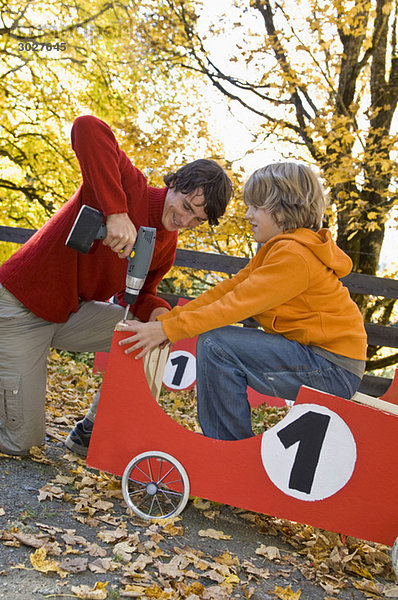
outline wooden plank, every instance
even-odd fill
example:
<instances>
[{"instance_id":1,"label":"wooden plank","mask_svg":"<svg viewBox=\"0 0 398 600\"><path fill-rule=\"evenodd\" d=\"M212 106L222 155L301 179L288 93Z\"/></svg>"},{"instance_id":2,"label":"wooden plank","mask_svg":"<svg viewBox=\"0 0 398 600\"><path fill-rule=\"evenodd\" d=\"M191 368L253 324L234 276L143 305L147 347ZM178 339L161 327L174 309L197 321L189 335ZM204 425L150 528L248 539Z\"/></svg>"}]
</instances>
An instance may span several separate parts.
<instances>
[{"instance_id":1,"label":"wooden plank","mask_svg":"<svg viewBox=\"0 0 398 600\"><path fill-rule=\"evenodd\" d=\"M235 274L246 265L250 260L246 258L207 252L201 252L183 249L177 249L174 265L177 266L193 268L197 270L202 270L218 272L230 274Z\"/></svg>"},{"instance_id":2,"label":"wooden plank","mask_svg":"<svg viewBox=\"0 0 398 600\"><path fill-rule=\"evenodd\" d=\"M247 264L249 259L241 257L182 249L177 249L174 265L184 267L229 274L235 274ZM341 279L345 286L353 293L377 295L393 299L398 299L398 281L393 279L384 278L358 273L352 273ZM4 226L0 226L0 241L23 243L32 236L35 230Z\"/></svg>"},{"instance_id":3,"label":"wooden plank","mask_svg":"<svg viewBox=\"0 0 398 600\"><path fill-rule=\"evenodd\" d=\"M398 348L398 327L384 326L370 323L366 323L365 327L368 337L368 344L384 346L394 348ZM182 296L166 293L159 293L159 296L166 300L173 308L177 303L179 297L190 300L195 299L187 296ZM241 323L248 327L257 327L258 323L252 318L241 321Z\"/></svg>"},{"instance_id":4,"label":"wooden plank","mask_svg":"<svg viewBox=\"0 0 398 600\"><path fill-rule=\"evenodd\" d=\"M155 399L158 401L161 389L165 367L170 353L170 345L168 344L165 348L161 349L159 348L155 348L144 356L143 361L145 374L148 382L148 385Z\"/></svg>"},{"instance_id":5,"label":"wooden plank","mask_svg":"<svg viewBox=\"0 0 398 600\"><path fill-rule=\"evenodd\" d=\"M200 252L182 249L177 249L174 265L185 267L231 274L235 274L249 262L247 258L204 252ZM377 295L393 299L398 299L398 281L393 279L379 277L357 273L351 273L340 280L353 293Z\"/></svg>"},{"instance_id":6,"label":"wooden plank","mask_svg":"<svg viewBox=\"0 0 398 600\"><path fill-rule=\"evenodd\" d=\"M377 345L389 347L394 348L398 348L398 327L389 326L381 325L370 323L365 323L365 328L367 333L369 345Z\"/></svg>"},{"instance_id":7,"label":"wooden plank","mask_svg":"<svg viewBox=\"0 0 398 600\"><path fill-rule=\"evenodd\" d=\"M398 299L398 280L386 278L382 278L365 274L357 273L354 272L341 279L342 283L353 293L374 295L392 299Z\"/></svg>"},{"instance_id":8,"label":"wooden plank","mask_svg":"<svg viewBox=\"0 0 398 600\"><path fill-rule=\"evenodd\" d=\"M398 405L387 402L378 398L373 397L359 392L358 392L350 399L358 403L376 408L385 412L396 415L398 416Z\"/></svg>"},{"instance_id":9,"label":"wooden plank","mask_svg":"<svg viewBox=\"0 0 398 600\"><path fill-rule=\"evenodd\" d=\"M18 228L7 226L0 226L0 241L19 243L22 244L26 242L36 231L35 229Z\"/></svg>"},{"instance_id":10,"label":"wooden plank","mask_svg":"<svg viewBox=\"0 0 398 600\"><path fill-rule=\"evenodd\" d=\"M392 382L392 380L388 378L380 377L369 375L364 375L362 380L358 391L365 394L377 397L382 396L389 388Z\"/></svg>"}]
</instances>

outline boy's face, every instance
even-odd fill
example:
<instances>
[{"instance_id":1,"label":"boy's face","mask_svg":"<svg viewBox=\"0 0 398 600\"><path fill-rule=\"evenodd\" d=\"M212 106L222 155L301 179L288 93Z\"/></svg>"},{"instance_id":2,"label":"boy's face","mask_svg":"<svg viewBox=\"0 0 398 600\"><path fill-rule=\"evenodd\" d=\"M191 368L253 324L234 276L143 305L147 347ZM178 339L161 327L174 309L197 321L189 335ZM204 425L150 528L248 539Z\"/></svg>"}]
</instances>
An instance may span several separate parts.
<instances>
[{"instance_id":1,"label":"boy's face","mask_svg":"<svg viewBox=\"0 0 398 600\"><path fill-rule=\"evenodd\" d=\"M276 223L271 215L265 208L253 205L247 205L247 211L245 216L249 221L252 226L253 235L256 242L261 243L265 243L273 237L283 232L283 229L278 225Z\"/></svg>"},{"instance_id":2,"label":"boy's face","mask_svg":"<svg viewBox=\"0 0 398 600\"><path fill-rule=\"evenodd\" d=\"M174 188L169 188L167 192L162 215L162 223L166 230L171 231L175 231L184 228L192 228L197 226L204 222L208 219L204 209L205 203L205 199L201 188L191 193L185 194L180 191L175 191Z\"/></svg>"}]
</instances>

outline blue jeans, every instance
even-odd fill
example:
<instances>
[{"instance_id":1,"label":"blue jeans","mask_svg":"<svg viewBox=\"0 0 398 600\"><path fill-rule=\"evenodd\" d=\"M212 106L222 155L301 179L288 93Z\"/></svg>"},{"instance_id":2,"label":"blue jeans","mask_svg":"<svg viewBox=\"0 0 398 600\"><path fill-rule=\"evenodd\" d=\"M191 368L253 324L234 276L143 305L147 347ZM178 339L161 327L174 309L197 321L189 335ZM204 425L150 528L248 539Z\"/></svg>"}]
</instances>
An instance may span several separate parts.
<instances>
[{"instance_id":1,"label":"blue jeans","mask_svg":"<svg viewBox=\"0 0 398 600\"><path fill-rule=\"evenodd\" d=\"M244 328L233 326L226 326L200 335L197 344L197 381L198 417L203 432L206 436L217 439L230 440L244 439L254 435L251 425L251 411L247 396L247 385L262 394L294 401L301 385L305 385L338 396L349 399L359 387L361 379L357 376L314 353L311 348L277 334L269 334L259 329Z\"/></svg>"}]
</instances>

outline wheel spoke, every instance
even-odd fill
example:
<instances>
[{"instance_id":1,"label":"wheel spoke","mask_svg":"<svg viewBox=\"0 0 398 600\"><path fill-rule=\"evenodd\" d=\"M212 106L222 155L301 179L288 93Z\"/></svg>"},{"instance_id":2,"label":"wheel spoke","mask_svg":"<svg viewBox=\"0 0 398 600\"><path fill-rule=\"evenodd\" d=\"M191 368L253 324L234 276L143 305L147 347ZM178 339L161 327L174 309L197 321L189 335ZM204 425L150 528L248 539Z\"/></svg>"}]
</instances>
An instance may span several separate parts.
<instances>
[{"instance_id":1,"label":"wheel spoke","mask_svg":"<svg viewBox=\"0 0 398 600\"><path fill-rule=\"evenodd\" d=\"M155 501L156 497L156 493L152 498L152 500L148 513L150 517L152 513L152 511L153 505Z\"/></svg>"},{"instance_id":2,"label":"wheel spoke","mask_svg":"<svg viewBox=\"0 0 398 600\"><path fill-rule=\"evenodd\" d=\"M151 476L140 468L137 463L137 465L134 467L137 469L149 480L151 481Z\"/></svg>"},{"instance_id":3,"label":"wheel spoke","mask_svg":"<svg viewBox=\"0 0 398 600\"><path fill-rule=\"evenodd\" d=\"M159 468L158 473L157 484L160 480L161 472L163 464L164 461L161 459L159 459Z\"/></svg>"},{"instance_id":4,"label":"wheel spoke","mask_svg":"<svg viewBox=\"0 0 398 600\"><path fill-rule=\"evenodd\" d=\"M169 494L174 496L178 496L181 497L182 495L182 493L180 492L176 492L171 490L167 490L160 488L159 487L159 491L166 495Z\"/></svg>"},{"instance_id":5,"label":"wheel spoke","mask_svg":"<svg viewBox=\"0 0 398 600\"><path fill-rule=\"evenodd\" d=\"M167 485L168 486L175 483L181 483L181 478L179 478L180 479L164 482L163 485Z\"/></svg>"},{"instance_id":6,"label":"wheel spoke","mask_svg":"<svg viewBox=\"0 0 398 600\"><path fill-rule=\"evenodd\" d=\"M157 493L154 498L156 498L157 503L162 517L163 517L165 513L163 512L162 507L157 496Z\"/></svg>"},{"instance_id":7,"label":"wheel spoke","mask_svg":"<svg viewBox=\"0 0 398 600\"><path fill-rule=\"evenodd\" d=\"M146 487L147 484L143 482L130 478L129 479L129 483L134 483L143 487Z\"/></svg>"},{"instance_id":8,"label":"wheel spoke","mask_svg":"<svg viewBox=\"0 0 398 600\"><path fill-rule=\"evenodd\" d=\"M168 497L166 493L161 490L162 492L165 496L165 500L173 506L173 509L176 509L176 506L178 506L178 503L177 505L175 504L174 503L170 497Z\"/></svg>"},{"instance_id":9,"label":"wheel spoke","mask_svg":"<svg viewBox=\"0 0 398 600\"><path fill-rule=\"evenodd\" d=\"M148 467L148 469L150 477L150 481L154 481L154 478L153 478L150 462L148 457L146 460Z\"/></svg>"},{"instance_id":10,"label":"wheel spoke","mask_svg":"<svg viewBox=\"0 0 398 600\"><path fill-rule=\"evenodd\" d=\"M158 486L172 470L175 469L175 468L173 464L171 467L163 477L157 481Z\"/></svg>"},{"instance_id":11,"label":"wheel spoke","mask_svg":"<svg viewBox=\"0 0 398 600\"><path fill-rule=\"evenodd\" d=\"M140 489L138 490L133 490L131 491L129 490L130 497L132 495L140 494L142 494L146 491L144 489Z\"/></svg>"}]
</instances>

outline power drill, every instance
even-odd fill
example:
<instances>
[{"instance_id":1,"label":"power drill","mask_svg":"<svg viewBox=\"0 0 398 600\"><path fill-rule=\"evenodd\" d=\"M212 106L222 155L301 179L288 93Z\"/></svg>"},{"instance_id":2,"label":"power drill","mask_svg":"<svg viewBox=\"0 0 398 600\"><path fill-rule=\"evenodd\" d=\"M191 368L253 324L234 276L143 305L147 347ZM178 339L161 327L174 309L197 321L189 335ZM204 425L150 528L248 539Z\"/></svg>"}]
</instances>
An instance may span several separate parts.
<instances>
[{"instance_id":1,"label":"power drill","mask_svg":"<svg viewBox=\"0 0 398 600\"><path fill-rule=\"evenodd\" d=\"M155 244L156 234L156 228L140 226L131 254L128 258L128 265L126 277L126 285L124 299L127 305L125 310L123 322L126 320L130 306L134 304L143 285L147 275L152 259ZM66 245L83 254L87 254L95 239L105 239L107 232L103 213L87 205L83 205L80 210L66 241Z\"/></svg>"}]
</instances>

